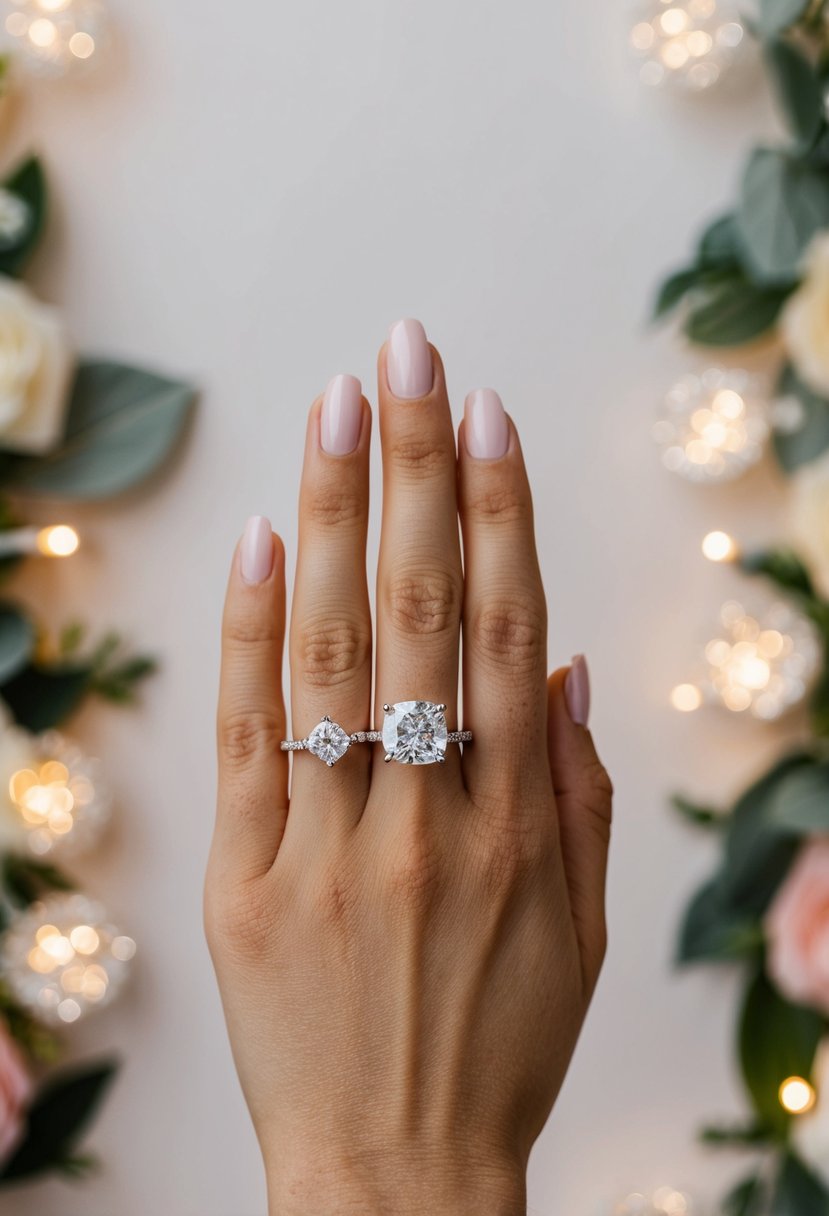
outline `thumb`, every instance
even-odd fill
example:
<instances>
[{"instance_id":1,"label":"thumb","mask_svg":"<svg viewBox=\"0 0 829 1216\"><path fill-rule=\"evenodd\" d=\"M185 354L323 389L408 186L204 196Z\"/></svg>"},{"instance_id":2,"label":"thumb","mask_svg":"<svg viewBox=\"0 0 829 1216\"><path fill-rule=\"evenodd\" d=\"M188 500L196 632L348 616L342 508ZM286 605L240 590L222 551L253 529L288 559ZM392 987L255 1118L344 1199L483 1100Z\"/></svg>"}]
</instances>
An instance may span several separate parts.
<instances>
[{"instance_id":1,"label":"thumb","mask_svg":"<svg viewBox=\"0 0 829 1216\"><path fill-rule=\"evenodd\" d=\"M590 701L590 686L587 665L583 656L577 656L570 667L557 670L548 680L548 738L549 758L558 811L562 852L573 918L579 944L587 993L591 993L599 975L606 948L605 891L613 790L610 779L599 758L587 726Z\"/></svg>"}]
</instances>

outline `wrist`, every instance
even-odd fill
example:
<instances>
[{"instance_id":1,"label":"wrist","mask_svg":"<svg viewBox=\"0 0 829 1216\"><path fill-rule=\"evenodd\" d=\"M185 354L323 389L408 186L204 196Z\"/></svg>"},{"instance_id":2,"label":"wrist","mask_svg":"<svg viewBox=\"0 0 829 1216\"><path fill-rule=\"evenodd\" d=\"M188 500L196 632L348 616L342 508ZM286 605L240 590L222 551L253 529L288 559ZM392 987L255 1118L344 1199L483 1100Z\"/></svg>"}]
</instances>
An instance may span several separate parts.
<instances>
[{"instance_id":1,"label":"wrist","mask_svg":"<svg viewBox=\"0 0 829 1216\"><path fill-rule=\"evenodd\" d=\"M444 1153L440 1161L420 1155L404 1160L379 1155L375 1162L350 1158L334 1164L321 1158L299 1170L278 1163L267 1170L269 1216L391 1216L422 1216L425 1211L431 1216L525 1216L527 1208L526 1171L520 1164L486 1161L465 1162L459 1157L448 1161Z\"/></svg>"}]
</instances>

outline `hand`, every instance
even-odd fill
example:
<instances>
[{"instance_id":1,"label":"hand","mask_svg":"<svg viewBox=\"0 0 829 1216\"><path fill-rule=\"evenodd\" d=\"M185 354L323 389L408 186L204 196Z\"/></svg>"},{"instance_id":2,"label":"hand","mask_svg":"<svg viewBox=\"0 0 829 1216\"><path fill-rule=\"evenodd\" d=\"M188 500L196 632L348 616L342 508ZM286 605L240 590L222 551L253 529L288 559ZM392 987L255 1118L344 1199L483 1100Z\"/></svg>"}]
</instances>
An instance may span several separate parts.
<instances>
[{"instance_id":1,"label":"hand","mask_svg":"<svg viewBox=\"0 0 829 1216\"><path fill-rule=\"evenodd\" d=\"M589 691L584 659L546 678L546 606L534 546L531 497L515 427L490 389L469 395L456 451L442 363L416 321L396 324L379 357L378 395L383 457L383 519L377 579L375 723L383 724L383 704L418 698L446 703L449 730L457 728L459 632L463 627L463 725L475 731L472 744L447 747L445 763L421 766L384 763L384 747L357 742L331 769L307 751L294 754L290 801L281 669L285 615L284 549L265 519L251 520L234 557L225 606L218 733L220 774L217 817L206 882L205 925L224 1003L234 1057L265 1160L271 1214L410 1213L524 1216L527 1159L561 1087L606 949L603 902L612 791L586 728ZM370 725L373 629L365 573L371 413L356 379L338 376L310 412L301 487L299 552L290 631L292 723L300 739L327 713L350 733ZM457 516L463 525L463 568Z\"/></svg>"}]
</instances>

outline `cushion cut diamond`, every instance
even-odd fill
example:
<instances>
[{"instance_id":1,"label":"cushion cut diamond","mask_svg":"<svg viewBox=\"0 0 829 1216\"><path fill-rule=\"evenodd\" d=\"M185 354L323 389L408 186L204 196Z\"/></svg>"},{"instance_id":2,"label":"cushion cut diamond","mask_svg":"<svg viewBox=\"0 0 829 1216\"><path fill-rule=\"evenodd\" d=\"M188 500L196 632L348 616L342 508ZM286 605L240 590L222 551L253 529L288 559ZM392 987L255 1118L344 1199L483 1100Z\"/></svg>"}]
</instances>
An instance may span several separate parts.
<instances>
[{"instance_id":1,"label":"cushion cut diamond","mask_svg":"<svg viewBox=\"0 0 829 1216\"><path fill-rule=\"evenodd\" d=\"M307 749L331 767L345 754L350 745L350 737L339 725L328 718L324 718L312 731L308 737Z\"/></svg>"},{"instance_id":2,"label":"cushion cut diamond","mask_svg":"<svg viewBox=\"0 0 829 1216\"><path fill-rule=\"evenodd\" d=\"M402 764L430 764L443 762L447 746L448 736L445 714L445 707L424 701L408 701L395 704L386 713L383 725L383 741L387 756Z\"/></svg>"}]
</instances>

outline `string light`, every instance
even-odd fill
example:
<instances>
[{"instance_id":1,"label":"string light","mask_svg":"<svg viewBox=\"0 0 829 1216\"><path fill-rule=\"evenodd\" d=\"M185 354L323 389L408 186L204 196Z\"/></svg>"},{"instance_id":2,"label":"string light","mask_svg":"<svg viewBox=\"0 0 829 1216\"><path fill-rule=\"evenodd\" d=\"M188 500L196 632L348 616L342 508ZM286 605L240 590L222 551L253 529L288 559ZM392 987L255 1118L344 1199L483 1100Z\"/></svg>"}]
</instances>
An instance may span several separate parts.
<instances>
[{"instance_id":1,"label":"string light","mask_svg":"<svg viewBox=\"0 0 829 1216\"><path fill-rule=\"evenodd\" d=\"M128 975L129 963L136 951L136 943L111 924L101 906L81 894L54 894L32 905L13 921L3 938L0 956L0 971L18 1002L42 1021L52 1025L71 1023L97 1008L104 1007L114 999Z\"/></svg>"},{"instance_id":2,"label":"string light","mask_svg":"<svg viewBox=\"0 0 829 1216\"><path fill-rule=\"evenodd\" d=\"M671 703L674 709L680 712L690 713L700 708L703 702L702 691L695 684L680 684L671 691Z\"/></svg>"},{"instance_id":3,"label":"string light","mask_svg":"<svg viewBox=\"0 0 829 1216\"><path fill-rule=\"evenodd\" d=\"M781 1084L779 1091L779 1100L782 1107L788 1112L795 1115L804 1114L814 1107L816 1100L816 1093L810 1083L801 1077L790 1077Z\"/></svg>"},{"instance_id":4,"label":"string light","mask_svg":"<svg viewBox=\"0 0 829 1216\"><path fill-rule=\"evenodd\" d=\"M745 26L737 0L642 0L630 37L631 48L640 62L640 80L650 87L673 85L690 92L701 92L713 87L742 56L748 44Z\"/></svg>"},{"instance_id":5,"label":"string light","mask_svg":"<svg viewBox=\"0 0 829 1216\"><path fill-rule=\"evenodd\" d=\"M672 1187L659 1187L650 1197L640 1192L633 1192L613 1208L613 1216L693 1216L694 1209L690 1196Z\"/></svg>"},{"instance_id":6,"label":"string light","mask_svg":"<svg viewBox=\"0 0 829 1216\"><path fill-rule=\"evenodd\" d=\"M61 76L87 67L98 58L106 37L106 20L103 5L99 0L15 0L15 9L6 16L5 31L17 42L23 61L39 73L54 76Z\"/></svg>"},{"instance_id":7,"label":"string light","mask_svg":"<svg viewBox=\"0 0 829 1216\"><path fill-rule=\"evenodd\" d=\"M55 731L48 731L37 740L37 766L17 770L9 779L9 795L22 820L30 850L38 856L81 852L96 843L111 814L111 796L100 774L98 762L88 757L74 744Z\"/></svg>"},{"instance_id":8,"label":"string light","mask_svg":"<svg viewBox=\"0 0 829 1216\"><path fill-rule=\"evenodd\" d=\"M739 552L737 544L730 535L722 531L712 531L705 536L702 542L702 552L708 560L718 563L734 561L738 556Z\"/></svg>"},{"instance_id":9,"label":"string light","mask_svg":"<svg viewBox=\"0 0 829 1216\"><path fill-rule=\"evenodd\" d=\"M675 384L665 397L660 416L653 429L654 437L662 449L662 460L666 468L693 482L727 481L736 478L761 459L769 433L768 403L759 379L737 369L709 368L700 375L688 374Z\"/></svg>"},{"instance_id":10,"label":"string light","mask_svg":"<svg viewBox=\"0 0 829 1216\"><path fill-rule=\"evenodd\" d=\"M0 558L37 554L49 557L68 557L76 553L80 545L80 539L75 529L65 524L40 527L24 527L0 532Z\"/></svg>"}]
</instances>

